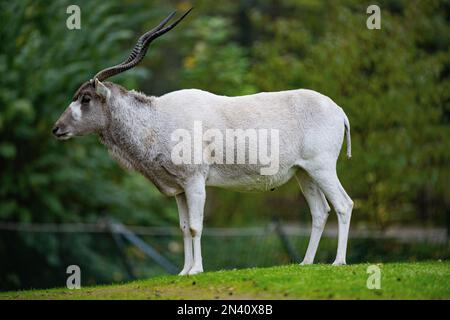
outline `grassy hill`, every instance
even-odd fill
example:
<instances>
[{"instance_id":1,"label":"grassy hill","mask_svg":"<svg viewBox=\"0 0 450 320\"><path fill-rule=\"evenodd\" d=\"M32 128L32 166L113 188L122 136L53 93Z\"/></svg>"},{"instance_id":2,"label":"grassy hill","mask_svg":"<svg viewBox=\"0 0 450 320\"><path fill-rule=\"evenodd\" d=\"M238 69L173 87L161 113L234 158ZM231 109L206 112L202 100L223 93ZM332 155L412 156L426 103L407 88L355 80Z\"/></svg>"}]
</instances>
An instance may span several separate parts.
<instances>
[{"instance_id":1,"label":"grassy hill","mask_svg":"<svg viewBox=\"0 0 450 320\"><path fill-rule=\"evenodd\" d=\"M368 277L367 269L370 264L361 264L338 267L334 267L330 265L317 265L307 266L291 265L267 268L257 268L211 272L189 277L171 276L159 277L127 283L83 288L79 290L59 289L21 291L0 293L0 299L450 299L450 261L438 262L403 263L377 264L381 271L381 290L369 290L366 285Z\"/></svg>"}]
</instances>

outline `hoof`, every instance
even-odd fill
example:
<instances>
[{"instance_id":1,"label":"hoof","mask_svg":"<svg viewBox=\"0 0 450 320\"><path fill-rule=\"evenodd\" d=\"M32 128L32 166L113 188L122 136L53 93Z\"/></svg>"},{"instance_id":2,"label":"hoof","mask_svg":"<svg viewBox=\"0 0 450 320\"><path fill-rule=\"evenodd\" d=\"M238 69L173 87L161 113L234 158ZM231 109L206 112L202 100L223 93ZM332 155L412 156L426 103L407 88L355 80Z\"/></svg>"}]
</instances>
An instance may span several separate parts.
<instances>
[{"instance_id":1,"label":"hoof","mask_svg":"<svg viewBox=\"0 0 450 320\"><path fill-rule=\"evenodd\" d=\"M190 265L189 267L184 267L182 270L178 275L182 276L187 275L188 275L188 274L191 269Z\"/></svg>"},{"instance_id":2,"label":"hoof","mask_svg":"<svg viewBox=\"0 0 450 320\"><path fill-rule=\"evenodd\" d=\"M188 275L193 275L198 274L203 272L203 268L201 267L195 267L194 265L193 269L192 267L190 271L189 269Z\"/></svg>"},{"instance_id":3,"label":"hoof","mask_svg":"<svg viewBox=\"0 0 450 320\"><path fill-rule=\"evenodd\" d=\"M311 265L314 263L311 261L307 261L303 260L300 264L300 266Z\"/></svg>"},{"instance_id":4,"label":"hoof","mask_svg":"<svg viewBox=\"0 0 450 320\"><path fill-rule=\"evenodd\" d=\"M346 262L344 261L334 261L332 265L335 266L341 266L346 265Z\"/></svg>"}]
</instances>

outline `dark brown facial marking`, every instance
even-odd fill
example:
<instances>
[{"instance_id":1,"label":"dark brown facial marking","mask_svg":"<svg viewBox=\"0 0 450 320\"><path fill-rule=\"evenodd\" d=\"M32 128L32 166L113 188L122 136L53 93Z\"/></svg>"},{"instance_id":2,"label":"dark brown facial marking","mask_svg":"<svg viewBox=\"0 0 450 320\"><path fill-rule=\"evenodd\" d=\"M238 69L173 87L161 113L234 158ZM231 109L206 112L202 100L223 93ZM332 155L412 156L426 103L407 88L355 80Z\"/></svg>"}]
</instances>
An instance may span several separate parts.
<instances>
[{"instance_id":1,"label":"dark brown facial marking","mask_svg":"<svg viewBox=\"0 0 450 320\"><path fill-rule=\"evenodd\" d=\"M95 93L95 89L94 84L89 81L87 81L81 85L74 95L72 101L77 101L81 94L85 92L83 91L89 91L87 92L94 91Z\"/></svg>"},{"instance_id":2,"label":"dark brown facial marking","mask_svg":"<svg viewBox=\"0 0 450 320\"><path fill-rule=\"evenodd\" d=\"M81 102L83 104L87 104L89 103L91 99L91 95L89 93L85 93L82 95Z\"/></svg>"},{"instance_id":3,"label":"dark brown facial marking","mask_svg":"<svg viewBox=\"0 0 450 320\"><path fill-rule=\"evenodd\" d=\"M100 96L96 91L94 82L87 81L79 87L79 88L73 97L72 101L76 101L80 99L82 104L88 104L88 101L85 100L89 100L98 99L102 101L103 101L103 97ZM110 87L108 82L104 84Z\"/></svg>"}]
</instances>

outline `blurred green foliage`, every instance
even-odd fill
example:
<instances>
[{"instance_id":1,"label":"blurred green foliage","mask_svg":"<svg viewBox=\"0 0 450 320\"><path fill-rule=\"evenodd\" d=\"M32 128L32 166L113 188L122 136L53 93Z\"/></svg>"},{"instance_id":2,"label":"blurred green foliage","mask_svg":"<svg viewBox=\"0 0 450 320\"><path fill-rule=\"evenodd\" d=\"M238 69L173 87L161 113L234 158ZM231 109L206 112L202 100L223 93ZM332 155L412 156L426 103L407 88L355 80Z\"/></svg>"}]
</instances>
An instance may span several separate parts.
<instances>
[{"instance_id":1,"label":"blurred green foliage","mask_svg":"<svg viewBox=\"0 0 450 320\"><path fill-rule=\"evenodd\" d=\"M192 87L226 95L240 95L263 91L309 88L329 96L347 112L352 128L353 159L339 161L338 172L344 186L355 201L354 227L385 228L393 224L443 225L449 204L450 120L450 26L449 22L450 0L412 1L378 0L381 9L382 30L366 29L366 4L355 0L327 1L297 0L245 0L233 2L187 1L61 1L53 2L20 0L0 3L0 221L41 222L91 222L110 215L126 224L149 225L178 225L175 202L160 195L153 186L137 174L124 171L114 163L96 137L87 137L62 143L52 138L50 131L56 119L69 103L75 90L99 70L122 60L128 53L140 33L152 27L175 8L184 10L195 4L195 10L176 29L153 44L140 67L111 79L129 89L136 88L148 94L157 95L173 90ZM120 271L114 259L101 253L111 251L111 245L97 242L88 235L67 238L50 234L40 235L0 232L0 287L38 286L50 282L54 273L74 261L84 261L83 270L96 276L98 282L121 279L110 276ZM276 215L287 221L310 221L308 210L295 180L274 192L262 194L244 194L210 189L206 213L206 225L262 224ZM68 30L66 7L77 3L81 9L81 30ZM30 275L30 263L40 277Z\"/></svg>"}]
</instances>

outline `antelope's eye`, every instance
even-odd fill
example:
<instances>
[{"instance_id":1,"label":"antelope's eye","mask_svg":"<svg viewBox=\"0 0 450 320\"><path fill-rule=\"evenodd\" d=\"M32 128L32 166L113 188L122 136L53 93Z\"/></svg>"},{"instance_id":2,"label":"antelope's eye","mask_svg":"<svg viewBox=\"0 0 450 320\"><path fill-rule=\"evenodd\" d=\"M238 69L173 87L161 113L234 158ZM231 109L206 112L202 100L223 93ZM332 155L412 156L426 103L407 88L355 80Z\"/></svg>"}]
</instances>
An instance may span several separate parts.
<instances>
[{"instance_id":1,"label":"antelope's eye","mask_svg":"<svg viewBox=\"0 0 450 320\"><path fill-rule=\"evenodd\" d=\"M83 95L81 102L84 104L86 104L90 102L91 98L89 96L85 95L84 97Z\"/></svg>"}]
</instances>

